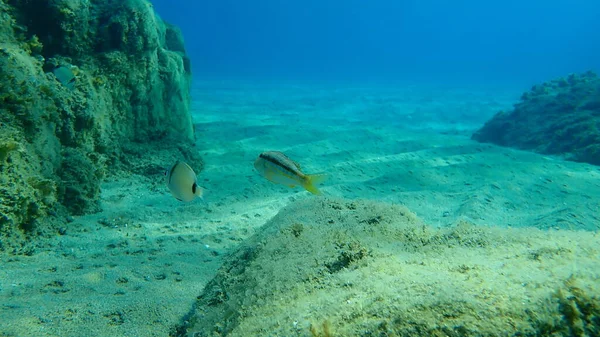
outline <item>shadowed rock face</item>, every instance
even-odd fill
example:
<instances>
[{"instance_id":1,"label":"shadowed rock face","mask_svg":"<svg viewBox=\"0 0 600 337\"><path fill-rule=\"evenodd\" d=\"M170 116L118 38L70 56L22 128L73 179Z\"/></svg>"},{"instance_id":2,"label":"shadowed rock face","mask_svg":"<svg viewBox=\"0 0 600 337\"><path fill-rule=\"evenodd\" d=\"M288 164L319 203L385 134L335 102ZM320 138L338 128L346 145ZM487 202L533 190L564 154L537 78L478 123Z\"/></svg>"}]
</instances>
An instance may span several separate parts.
<instances>
[{"instance_id":1,"label":"shadowed rock face","mask_svg":"<svg viewBox=\"0 0 600 337\"><path fill-rule=\"evenodd\" d=\"M535 86L528 92L523 94L520 102L516 104L512 112L500 112L489 121L471 137L475 140L542 153L562 156L566 159L600 165L600 79L594 72L589 72L579 75L572 75Z\"/></svg>"},{"instance_id":2,"label":"shadowed rock face","mask_svg":"<svg viewBox=\"0 0 600 337\"><path fill-rule=\"evenodd\" d=\"M177 28L163 22L154 12L150 3L144 0L77 1L73 0L0 0L0 149L0 249L19 246L34 236L55 233L56 224L68 214L84 214L100 210L99 199L100 185L104 177L124 173L156 174L156 166L168 165L176 159L185 159L199 172L203 164L194 149L194 130L189 110L190 62L186 54L181 34Z\"/></svg>"}]
</instances>

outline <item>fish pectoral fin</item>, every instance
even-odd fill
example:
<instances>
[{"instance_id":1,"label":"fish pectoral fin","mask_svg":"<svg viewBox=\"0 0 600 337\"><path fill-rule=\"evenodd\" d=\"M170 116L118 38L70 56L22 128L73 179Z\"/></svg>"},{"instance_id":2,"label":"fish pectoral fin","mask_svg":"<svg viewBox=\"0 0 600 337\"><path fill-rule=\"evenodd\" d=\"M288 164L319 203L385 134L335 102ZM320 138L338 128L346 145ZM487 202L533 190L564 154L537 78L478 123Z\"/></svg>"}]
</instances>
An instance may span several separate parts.
<instances>
[{"instance_id":1,"label":"fish pectoral fin","mask_svg":"<svg viewBox=\"0 0 600 337\"><path fill-rule=\"evenodd\" d=\"M289 184L290 185L286 185L291 188L295 188L296 186L297 185Z\"/></svg>"},{"instance_id":2,"label":"fish pectoral fin","mask_svg":"<svg viewBox=\"0 0 600 337\"><path fill-rule=\"evenodd\" d=\"M268 172L264 174L265 178L270 181L273 181L274 179L274 174L270 172Z\"/></svg>"}]
</instances>

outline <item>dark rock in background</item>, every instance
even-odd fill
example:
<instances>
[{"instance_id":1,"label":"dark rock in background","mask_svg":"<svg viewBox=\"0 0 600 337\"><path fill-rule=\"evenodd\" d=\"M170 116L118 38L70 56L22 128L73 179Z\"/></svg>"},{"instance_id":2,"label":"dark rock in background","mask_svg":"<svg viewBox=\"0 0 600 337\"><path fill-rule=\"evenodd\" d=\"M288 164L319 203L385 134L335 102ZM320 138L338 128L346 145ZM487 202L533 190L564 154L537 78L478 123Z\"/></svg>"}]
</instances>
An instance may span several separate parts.
<instances>
[{"instance_id":1,"label":"dark rock in background","mask_svg":"<svg viewBox=\"0 0 600 337\"><path fill-rule=\"evenodd\" d=\"M189 110L191 70L181 34L177 28L165 23L155 14L151 4L144 0L75 1L71 0L0 0L0 134L0 248L18 251L35 237L56 233L68 214L84 214L100 210L99 196L101 183L105 177L124 177L132 173L157 175L156 167L171 165L176 159L185 159L199 173L203 163L194 148L194 130Z\"/></svg>"},{"instance_id":2,"label":"dark rock in background","mask_svg":"<svg viewBox=\"0 0 600 337\"><path fill-rule=\"evenodd\" d=\"M501 112L496 115L471 137L472 139L482 142L494 143L498 145L533 151L544 154L558 155L570 160L600 165L600 79L593 71L578 75L574 74L539 85L534 86L530 91L523 94L520 102L516 104L512 112Z\"/></svg>"}]
</instances>

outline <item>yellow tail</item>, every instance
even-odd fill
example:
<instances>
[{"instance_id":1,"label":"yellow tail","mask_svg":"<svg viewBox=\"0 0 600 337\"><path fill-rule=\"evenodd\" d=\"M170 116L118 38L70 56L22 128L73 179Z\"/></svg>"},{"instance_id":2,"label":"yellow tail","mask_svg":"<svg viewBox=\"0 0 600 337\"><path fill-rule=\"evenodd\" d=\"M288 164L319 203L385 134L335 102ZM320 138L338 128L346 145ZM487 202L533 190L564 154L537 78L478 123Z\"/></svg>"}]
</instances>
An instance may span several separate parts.
<instances>
[{"instance_id":1,"label":"yellow tail","mask_svg":"<svg viewBox=\"0 0 600 337\"><path fill-rule=\"evenodd\" d=\"M310 175L306 175L306 178L304 184L303 182L303 186L305 189L313 194L318 195L323 194L316 188L318 187L314 186L324 182L329 176L326 174L314 174Z\"/></svg>"}]
</instances>

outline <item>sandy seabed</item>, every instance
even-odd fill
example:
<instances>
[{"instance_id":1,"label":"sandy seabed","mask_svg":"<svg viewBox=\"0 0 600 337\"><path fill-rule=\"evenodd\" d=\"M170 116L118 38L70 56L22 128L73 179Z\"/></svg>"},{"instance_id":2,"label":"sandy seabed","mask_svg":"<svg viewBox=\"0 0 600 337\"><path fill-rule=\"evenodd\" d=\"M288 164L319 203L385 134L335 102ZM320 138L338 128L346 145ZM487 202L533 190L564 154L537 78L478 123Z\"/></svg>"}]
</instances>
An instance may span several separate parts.
<instances>
[{"instance_id":1,"label":"sandy seabed","mask_svg":"<svg viewBox=\"0 0 600 337\"><path fill-rule=\"evenodd\" d=\"M550 298L546 295L563 291L566 299L579 289L592 298L599 296L591 281L599 277L598 239L600 199L600 169L592 166L470 141L469 134L500 109L508 109L519 95L519 90L482 89L412 86L390 87L205 81L197 83L192 95L198 147L207 165L198 180L206 189L205 200L184 204L171 197L159 177L135 176L111 179L103 184L102 213L72 219L63 235L50 239L31 256L2 256L0 275L0 336L168 336L192 308L205 286L223 275L221 264L236 265L231 259L258 240L268 240L269 227L277 233L295 233L293 224L302 223L303 240L311 235L329 238L310 229L332 215L319 212L289 221L305 207L319 208L313 203L371 204L376 206L351 211L362 221L400 206L411 220L388 216L370 226L354 227L349 236L376 238L387 231L400 235L408 222L427 227L428 238L447 236L463 227L484 237L481 245L448 244L440 239L427 250L412 247L397 236L389 236L379 247L372 241L359 241L358 254L337 269L334 264L341 248L312 249L310 253L291 250L280 258L321 256L321 269L331 265L335 273L310 279L324 284L317 292L303 274L285 299L290 311L269 322L233 308L226 318L207 320L209 331L242 335L237 329L263 327L262 335L288 336L290 331L299 336L325 335L324 321L335 335L361 335L349 325L362 323L365 331L388 321L379 331L401 335L401 324L393 319L410 322L410 316L389 315L406 307L425 308L438 302L449 303L454 298L440 279L455 280L449 274L471 280L452 285L461 291L462 315L449 306L446 319L480 311L482 319L494 315L471 300L487 291L501 310L526 295L532 302L546 301L560 307L560 296ZM306 173L328 172L331 177L322 187L325 197L314 197L307 192L271 184L253 171L252 161L265 150L281 150L300 163ZM400 286L409 294L411 276L423 280L411 289L424 297L367 304L374 296L386 296ZM343 286L346 281L354 284L381 284L373 294L364 286ZM336 231L355 223L341 218L334 219ZM502 303L500 286L518 294ZM484 329L479 325L461 330L464 336ZM501 259L506 259L507 277L499 277ZM282 299L247 304L276 303L281 310ZM366 308L377 319L363 320ZM482 277L496 273L495 283ZM528 293L528 286L547 284ZM481 289L465 289L475 281ZM531 271L537 264L543 277ZM521 318L520 311L503 310ZM287 205L288 209L270 222ZM254 300L267 301L256 294ZM386 255L390 264L381 262Z\"/></svg>"}]
</instances>

